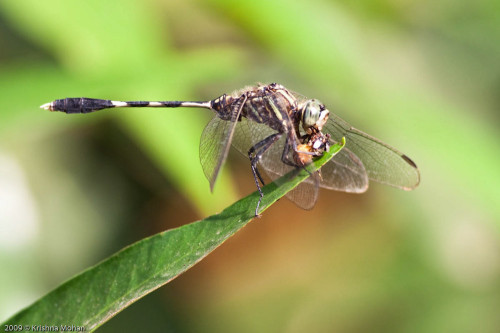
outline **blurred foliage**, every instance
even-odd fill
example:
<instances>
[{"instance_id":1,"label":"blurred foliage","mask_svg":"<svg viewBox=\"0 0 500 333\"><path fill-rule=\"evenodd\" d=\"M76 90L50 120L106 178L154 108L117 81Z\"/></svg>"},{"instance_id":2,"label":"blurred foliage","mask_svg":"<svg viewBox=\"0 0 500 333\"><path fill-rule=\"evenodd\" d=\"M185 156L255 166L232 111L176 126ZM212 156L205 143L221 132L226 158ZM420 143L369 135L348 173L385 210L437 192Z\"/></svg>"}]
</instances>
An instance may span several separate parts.
<instances>
[{"instance_id":1,"label":"blurred foliage","mask_svg":"<svg viewBox=\"0 0 500 333\"><path fill-rule=\"evenodd\" d=\"M497 332L500 289L500 205L499 149L500 3L492 0L458 3L454 1L377 0L361 2L316 0L235 2L223 0L70 1L1 0L0 5L0 262L5 273L0 275L0 318L7 318L77 272L142 237L214 213L254 189L247 160L233 156L211 194L198 161L198 139L210 116L204 110L115 110L74 117L40 111L37 106L57 98L80 96L133 100L208 99L255 82L279 82L289 88L320 100L347 121L407 153L420 167L423 182L415 192L405 193L375 184L362 197L323 190L316 209L305 213L287 202L279 202L257 222L250 225L201 263L165 288L126 310L126 314L110 321L100 330L201 331L314 331Z\"/></svg>"}]
</instances>

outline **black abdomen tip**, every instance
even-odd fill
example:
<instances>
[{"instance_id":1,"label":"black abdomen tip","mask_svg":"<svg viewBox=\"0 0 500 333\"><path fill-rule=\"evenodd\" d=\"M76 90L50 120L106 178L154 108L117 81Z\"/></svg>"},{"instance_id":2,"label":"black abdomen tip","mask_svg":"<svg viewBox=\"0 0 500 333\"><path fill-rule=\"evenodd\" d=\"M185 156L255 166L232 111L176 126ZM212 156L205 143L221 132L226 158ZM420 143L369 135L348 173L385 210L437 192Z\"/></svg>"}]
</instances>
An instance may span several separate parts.
<instances>
[{"instance_id":1,"label":"black abdomen tip","mask_svg":"<svg viewBox=\"0 0 500 333\"><path fill-rule=\"evenodd\" d=\"M52 111L59 111L64 112L69 114L78 113L88 113L103 109L108 108L114 107L112 101L108 100L97 99L87 98L66 98L53 101L50 105L49 109Z\"/></svg>"}]
</instances>

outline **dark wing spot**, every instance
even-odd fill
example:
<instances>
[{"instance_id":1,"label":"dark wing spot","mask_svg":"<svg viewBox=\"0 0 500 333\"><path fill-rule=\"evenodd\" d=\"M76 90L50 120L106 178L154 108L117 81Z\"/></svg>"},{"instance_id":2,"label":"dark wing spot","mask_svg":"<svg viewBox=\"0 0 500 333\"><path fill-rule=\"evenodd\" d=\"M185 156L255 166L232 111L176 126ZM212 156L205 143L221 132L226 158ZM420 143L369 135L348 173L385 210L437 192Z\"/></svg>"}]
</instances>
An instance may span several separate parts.
<instances>
[{"instance_id":1,"label":"dark wing spot","mask_svg":"<svg viewBox=\"0 0 500 333\"><path fill-rule=\"evenodd\" d=\"M400 156L410 165L416 169L418 169L417 165L407 156L403 154Z\"/></svg>"}]
</instances>

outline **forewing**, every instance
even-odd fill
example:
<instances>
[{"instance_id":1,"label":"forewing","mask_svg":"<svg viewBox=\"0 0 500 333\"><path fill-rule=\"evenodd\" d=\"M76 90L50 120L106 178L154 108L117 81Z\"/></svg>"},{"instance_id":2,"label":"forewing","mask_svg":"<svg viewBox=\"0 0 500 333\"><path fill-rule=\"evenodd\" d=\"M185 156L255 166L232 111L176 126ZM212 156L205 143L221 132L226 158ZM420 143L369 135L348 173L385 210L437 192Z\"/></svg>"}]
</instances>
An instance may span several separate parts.
<instances>
[{"instance_id":1,"label":"forewing","mask_svg":"<svg viewBox=\"0 0 500 333\"><path fill-rule=\"evenodd\" d=\"M334 114L330 113L330 117L327 123L323 128L323 132L329 133L334 141L339 142L343 136L346 138L346 147L336 156L332 159L338 162L342 155L343 151L344 158L350 159L350 156L345 156L349 151L360 159L365 169L369 179L405 190L410 190L415 188L419 183L420 175L417 167L411 159L394 148L363 132L355 128ZM327 170L325 169L331 162L322 168L324 178Z\"/></svg>"},{"instance_id":2,"label":"forewing","mask_svg":"<svg viewBox=\"0 0 500 333\"><path fill-rule=\"evenodd\" d=\"M260 124L249 120L243 117L237 122L233 140L233 146L242 154L248 158L248 152L252 146L263 140L276 132L268 126L264 124Z\"/></svg>"}]
</instances>

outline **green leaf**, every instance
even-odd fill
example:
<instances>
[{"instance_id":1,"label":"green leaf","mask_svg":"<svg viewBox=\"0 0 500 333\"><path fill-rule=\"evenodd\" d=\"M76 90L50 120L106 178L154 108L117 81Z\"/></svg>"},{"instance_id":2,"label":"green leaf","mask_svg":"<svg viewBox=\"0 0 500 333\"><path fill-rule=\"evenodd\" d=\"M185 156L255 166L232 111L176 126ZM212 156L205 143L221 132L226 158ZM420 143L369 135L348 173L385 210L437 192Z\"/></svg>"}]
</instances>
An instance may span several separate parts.
<instances>
[{"instance_id":1,"label":"green leaf","mask_svg":"<svg viewBox=\"0 0 500 333\"><path fill-rule=\"evenodd\" d=\"M129 305L147 294L167 283L197 263L255 217L254 214L259 195L257 191L230 206L220 213L199 221L153 235L123 249L109 258L74 277L6 321L3 325L45 325L52 326L69 325L82 326L88 331L94 330ZM264 196L261 204L262 212L305 179L329 160L345 145L345 139L341 142L332 146L329 151L309 165L307 170L293 171L263 188Z\"/></svg>"}]
</instances>

